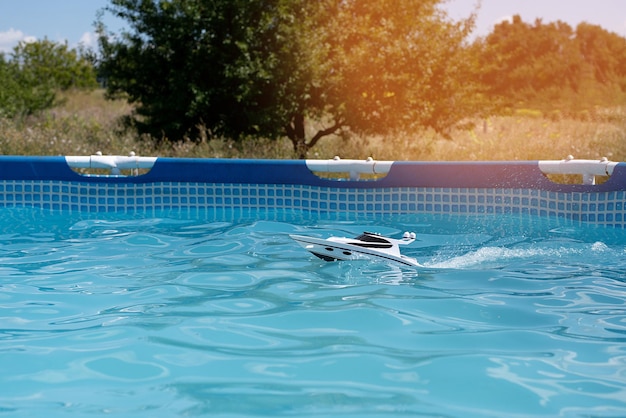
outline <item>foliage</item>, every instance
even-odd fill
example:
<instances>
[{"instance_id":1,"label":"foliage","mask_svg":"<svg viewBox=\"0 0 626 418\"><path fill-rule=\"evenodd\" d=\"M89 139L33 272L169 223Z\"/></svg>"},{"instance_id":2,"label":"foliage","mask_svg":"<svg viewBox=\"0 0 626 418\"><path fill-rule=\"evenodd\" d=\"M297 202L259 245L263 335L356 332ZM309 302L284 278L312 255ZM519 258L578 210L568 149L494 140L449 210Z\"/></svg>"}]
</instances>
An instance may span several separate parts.
<instances>
[{"instance_id":1,"label":"foliage","mask_svg":"<svg viewBox=\"0 0 626 418\"><path fill-rule=\"evenodd\" d=\"M0 116L12 117L19 112L20 106L19 94L20 88L16 75L17 72L14 64L6 60L4 54L0 54Z\"/></svg>"},{"instance_id":2,"label":"foliage","mask_svg":"<svg viewBox=\"0 0 626 418\"><path fill-rule=\"evenodd\" d=\"M54 106L58 91L64 91L72 88L85 89L97 87L93 63L88 60L82 51L69 48L67 44L60 44L44 39L43 41L29 42L20 42L13 50L8 59L0 54L0 115L10 117L31 115Z\"/></svg>"},{"instance_id":3,"label":"foliage","mask_svg":"<svg viewBox=\"0 0 626 418\"><path fill-rule=\"evenodd\" d=\"M113 0L108 11L127 22L130 29L115 37L100 26L101 71L106 78L109 95L126 94L131 102L137 104L135 122L142 132L174 140L190 134L200 126L208 129L212 136L289 138L299 156L303 157L322 137L339 132L381 133L426 126L442 131L449 129L471 109L466 104L470 89L460 89L465 67L463 41L473 23L471 19L458 23L451 22L438 7L441 0L414 1L322 0L314 2L302 0ZM324 122L323 127L307 134L306 121Z\"/></svg>"},{"instance_id":4,"label":"foliage","mask_svg":"<svg viewBox=\"0 0 626 418\"><path fill-rule=\"evenodd\" d=\"M19 44L10 54L0 54L0 153L8 154L57 155L94 153L123 154L132 150L139 154L183 157L256 158L332 157L431 160L561 159L570 153L578 158L608 158L619 161L626 160L626 38L583 22L574 29L561 22L527 24L517 17L496 26L491 34L468 45L464 40L473 20L451 22L438 8L439 1L291 0L113 0L110 10L129 22L131 30L113 39L101 25L101 50L104 58L96 69L107 78L109 95L125 99L103 102L101 91L90 91L95 84L93 54L49 41ZM118 119L132 113L139 131L175 141L152 141L120 125ZM457 129L460 118L467 129Z\"/></svg>"},{"instance_id":5,"label":"foliage","mask_svg":"<svg viewBox=\"0 0 626 418\"><path fill-rule=\"evenodd\" d=\"M596 106L615 106L626 102L626 39L597 26L584 23L579 24L575 30L567 24L560 21L545 24L539 19L532 24L524 22L517 14L511 21L505 21L495 26L493 32L472 44L472 54L477 60L477 76L488 100L496 103L499 109L526 107L537 108L549 114L555 110L572 113L592 109Z\"/></svg>"},{"instance_id":6,"label":"foliage","mask_svg":"<svg viewBox=\"0 0 626 418\"><path fill-rule=\"evenodd\" d=\"M560 159L570 154L578 158L596 159L605 156L614 161L626 161L626 107L602 110L586 121L570 118L565 114L557 121L517 115L488 118L484 124L476 120L478 128L452 131L455 141L444 140L431 129L424 132L408 132L388 137L366 135L347 141L338 137L330 137L319 143L311 153L311 158L331 158L336 155L346 158L364 159L371 156L379 160L515 160ZM296 158L291 143L286 137L275 140L261 138L236 141L226 138L216 138L210 141L202 134L200 141L156 142L146 140L119 126L119 117L128 113L132 108L123 100L105 100L103 90L85 91L71 90L61 94L63 104L20 122L13 119L0 118L0 153L7 155L89 155L101 150L103 154L126 154L133 151L140 155L180 157L229 158Z\"/></svg>"},{"instance_id":7,"label":"foliage","mask_svg":"<svg viewBox=\"0 0 626 418\"><path fill-rule=\"evenodd\" d=\"M626 90L626 39L614 33L609 32L596 25L592 25L584 22L577 26L576 32L576 36L583 59L587 62L593 71L594 80L604 84L614 83L618 85L622 90Z\"/></svg>"},{"instance_id":8,"label":"foliage","mask_svg":"<svg viewBox=\"0 0 626 418\"><path fill-rule=\"evenodd\" d=\"M325 87L322 112L332 115L335 124L358 134L386 134L431 128L445 135L461 119L473 113L470 99L474 91L469 83L462 82L469 70L463 43L473 23L472 19L460 22L451 22L439 7L440 1L433 0L417 2L410 0L356 1L329 1L330 5L322 5L322 21L315 27L324 27L315 43L325 45L326 50L321 53L317 62L323 63L321 76L316 81Z\"/></svg>"},{"instance_id":9,"label":"foliage","mask_svg":"<svg viewBox=\"0 0 626 418\"><path fill-rule=\"evenodd\" d=\"M53 88L64 91L73 88L93 88L97 86L93 63L88 60L86 51L69 48L67 43L58 43L46 39L35 42L21 42L13 49L12 59L18 66L23 76L49 83Z\"/></svg>"}]
</instances>

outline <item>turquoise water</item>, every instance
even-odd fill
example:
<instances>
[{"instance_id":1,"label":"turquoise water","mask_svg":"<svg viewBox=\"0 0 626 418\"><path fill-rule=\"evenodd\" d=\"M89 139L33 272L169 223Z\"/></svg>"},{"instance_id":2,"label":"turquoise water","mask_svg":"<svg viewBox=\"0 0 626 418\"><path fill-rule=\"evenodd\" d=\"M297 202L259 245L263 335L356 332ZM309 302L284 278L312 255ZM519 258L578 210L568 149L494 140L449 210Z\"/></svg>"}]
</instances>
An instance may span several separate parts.
<instances>
[{"instance_id":1,"label":"turquoise water","mask_svg":"<svg viewBox=\"0 0 626 418\"><path fill-rule=\"evenodd\" d=\"M298 212L235 212L153 213L148 216L100 215L57 215L29 209L0 209L0 416L23 417L125 416L130 417L223 416L371 417L408 416L475 417L624 417L626 411L626 231L533 218L412 216L382 217L319 216ZM402 251L427 267L415 270L368 262L324 262L310 255L287 236L292 233L322 236L353 234L367 230L391 235L414 230L419 240Z\"/></svg>"}]
</instances>

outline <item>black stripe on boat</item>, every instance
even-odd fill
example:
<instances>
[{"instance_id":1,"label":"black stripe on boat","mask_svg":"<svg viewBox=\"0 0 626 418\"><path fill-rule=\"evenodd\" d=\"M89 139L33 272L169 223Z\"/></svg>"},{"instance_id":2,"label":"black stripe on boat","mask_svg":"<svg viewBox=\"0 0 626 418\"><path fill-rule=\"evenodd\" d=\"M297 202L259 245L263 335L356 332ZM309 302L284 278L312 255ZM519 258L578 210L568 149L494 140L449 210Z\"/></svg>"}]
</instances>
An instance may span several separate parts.
<instances>
[{"instance_id":1,"label":"black stripe on boat","mask_svg":"<svg viewBox=\"0 0 626 418\"><path fill-rule=\"evenodd\" d=\"M327 255L311 251L312 254L321 259L328 262L337 261L338 259Z\"/></svg>"}]
</instances>

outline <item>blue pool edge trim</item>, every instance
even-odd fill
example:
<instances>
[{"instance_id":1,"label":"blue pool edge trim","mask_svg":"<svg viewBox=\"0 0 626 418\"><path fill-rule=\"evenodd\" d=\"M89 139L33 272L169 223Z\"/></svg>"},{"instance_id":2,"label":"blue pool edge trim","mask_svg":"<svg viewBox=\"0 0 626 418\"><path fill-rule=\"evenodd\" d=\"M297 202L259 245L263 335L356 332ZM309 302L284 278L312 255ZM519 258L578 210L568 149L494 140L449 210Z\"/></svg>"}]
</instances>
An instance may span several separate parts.
<instances>
[{"instance_id":1,"label":"blue pool edge trim","mask_svg":"<svg viewBox=\"0 0 626 418\"><path fill-rule=\"evenodd\" d=\"M389 213L524 214L561 217L573 220L625 228L626 163L613 164L611 177L601 185L553 183L541 170L538 161L470 162L425 162L403 161L390 162L387 173L380 178L360 180L321 178L310 170L305 160L262 160L157 158L147 173L134 176L83 175L72 170L64 157L0 156L0 207L29 206L46 209L93 212L124 212L184 208L273 208L318 211L339 211L363 213Z\"/></svg>"},{"instance_id":2,"label":"blue pool edge trim","mask_svg":"<svg viewBox=\"0 0 626 418\"><path fill-rule=\"evenodd\" d=\"M138 176L86 176L77 173L70 168L63 157L0 156L0 180L50 180L95 183L143 183L168 181L218 183L298 184L344 188L407 187L457 187L494 188L530 188L551 191L592 192L626 190L626 163L618 163L609 179L605 183L597 185L563 184L550 181L539 168L539 161L434 162L394 161L387 175L377 180L344 180L340 181L318 177L309 170L305 160L255 160L235 159L157 158L152 169L148 173Z\"/></svg>"}]
</instances>

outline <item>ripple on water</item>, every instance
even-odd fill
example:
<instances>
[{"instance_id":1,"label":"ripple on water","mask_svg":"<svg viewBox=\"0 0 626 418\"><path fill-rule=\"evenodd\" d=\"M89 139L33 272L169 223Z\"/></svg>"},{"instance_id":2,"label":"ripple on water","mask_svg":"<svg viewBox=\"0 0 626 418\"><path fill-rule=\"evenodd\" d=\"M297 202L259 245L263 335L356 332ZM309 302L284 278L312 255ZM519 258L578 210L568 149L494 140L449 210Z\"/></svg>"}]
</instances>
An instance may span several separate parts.
<instances>
[{"instance_id":1,"label":"ripple on water","mask_svg":"<svg viewBox=\"0 0 626 418\"><path fill-rule=\"evenodd\" d=\"M186 416L396 416L626 416L626 299L624 291L626 264L626 235L571 225L552 225L548 222L502 220L497 229L489 227L494 218L450 219L426 216L322 220L310 214L247 214L241 218L203 214L145 217L113 215L54 217L4 209L7 221L0 228L0 351L2 358L0 413L16 416ZM364 229L393 234L413 229L420 239L405 251L428 267L416 270L375 263L324 263L293 243L288 234L351 235Z\"/></svg>"}]
</instances>

